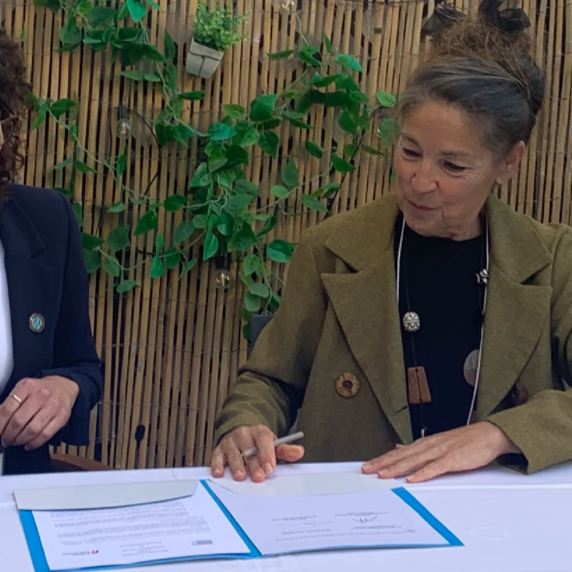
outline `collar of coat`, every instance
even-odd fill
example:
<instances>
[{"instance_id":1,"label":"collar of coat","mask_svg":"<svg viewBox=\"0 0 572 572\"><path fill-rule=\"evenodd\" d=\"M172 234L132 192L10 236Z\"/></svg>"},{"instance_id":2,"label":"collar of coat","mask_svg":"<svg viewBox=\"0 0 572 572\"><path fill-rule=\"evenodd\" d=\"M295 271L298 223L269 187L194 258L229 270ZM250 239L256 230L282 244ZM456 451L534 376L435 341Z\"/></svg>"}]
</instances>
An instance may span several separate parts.
<instances>
[{"instance_id":1,"label":"collar of coat","mask_svg":"<svg viewBox=\"0 0 572 572\"><path fill-rule=\"evenodd\" d=\"M389 195L365 207L331 222L330 233L325 243L326 248L344 262L350 271L322 275L322 280L352 352L370 383L386 415L403 442L411 442L411 434L401 342L400 318L396 301L394 250L394 229L398 210L395 195ZM535 348L550 311L551 287L536 285L532 278L552 262L552 256L537 232L535 222L514 212L491 195L486 206L491 239L490 277L488 286L482 361L477 403L477 419L483 419L496 409L518 379L519 375Z\"/></svg>"}]
</instances>

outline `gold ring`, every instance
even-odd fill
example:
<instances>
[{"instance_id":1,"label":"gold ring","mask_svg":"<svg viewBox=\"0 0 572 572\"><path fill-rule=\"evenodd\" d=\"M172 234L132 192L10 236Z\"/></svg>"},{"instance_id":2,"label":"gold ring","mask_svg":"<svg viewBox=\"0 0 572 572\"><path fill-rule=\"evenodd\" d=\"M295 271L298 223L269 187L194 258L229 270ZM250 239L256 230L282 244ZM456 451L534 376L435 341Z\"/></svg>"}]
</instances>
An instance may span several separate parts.
<instances>
[{"instance_id":1,"label":"gold ring","mask_svg":"<svg viewBox=\"0 0 572 572\"><path fill-rule=\"evenodd\" d=\"M22 404L22 400L14 393L10 393L10 396L14 398L19 404Z\"/></svg>"}]
</instances>

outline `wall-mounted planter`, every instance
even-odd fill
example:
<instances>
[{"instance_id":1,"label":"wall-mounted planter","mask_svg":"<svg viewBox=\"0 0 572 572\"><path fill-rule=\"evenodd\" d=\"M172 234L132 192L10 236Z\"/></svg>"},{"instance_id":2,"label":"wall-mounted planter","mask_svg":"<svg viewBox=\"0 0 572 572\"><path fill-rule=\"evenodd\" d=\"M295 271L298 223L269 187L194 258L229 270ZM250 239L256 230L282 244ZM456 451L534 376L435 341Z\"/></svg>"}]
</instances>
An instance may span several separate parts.
<instances>
[{"instance_id":1,"label":"wall-mounted planter","mask_svg":"<svg viewBox=\"0 0 572 572\"><path fill-rule=\"evenodd\" d=\"M224 55L224 53L205 46L196 42L192 39L186 61L186 71L191 74L207 79L211 78L216 71Z\"/></svg>"}]
</instances>

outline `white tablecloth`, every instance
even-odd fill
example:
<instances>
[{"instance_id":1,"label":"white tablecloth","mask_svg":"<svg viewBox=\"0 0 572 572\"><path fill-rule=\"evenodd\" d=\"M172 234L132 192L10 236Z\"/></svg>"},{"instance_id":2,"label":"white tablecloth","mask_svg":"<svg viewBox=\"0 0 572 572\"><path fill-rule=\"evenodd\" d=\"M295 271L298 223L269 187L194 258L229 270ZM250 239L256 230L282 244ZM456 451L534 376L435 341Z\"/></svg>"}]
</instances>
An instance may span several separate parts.
<instances>
[{"instance_id":1,"label":"white tablecloth","mask_svg":"<svg viewBox=\"0 0 572 572\"><path fill-rule=\"evenodd\" d=\"M462 540L464 547L452 548L374 550L327 552L253 560L194 562L133 568L138 571L169 572L402 572L572 572L572 464L567 464L529 477L495 465L474 473L443 478L426 484L406 486L427 508ZM0 572L34 572L12 494L15 489L102 483L206 478L209 474L205 468L172 469L0 477ZM278 467L278 474L359 470L359 464L301 465Z\"/></svg>"}]
</instances>

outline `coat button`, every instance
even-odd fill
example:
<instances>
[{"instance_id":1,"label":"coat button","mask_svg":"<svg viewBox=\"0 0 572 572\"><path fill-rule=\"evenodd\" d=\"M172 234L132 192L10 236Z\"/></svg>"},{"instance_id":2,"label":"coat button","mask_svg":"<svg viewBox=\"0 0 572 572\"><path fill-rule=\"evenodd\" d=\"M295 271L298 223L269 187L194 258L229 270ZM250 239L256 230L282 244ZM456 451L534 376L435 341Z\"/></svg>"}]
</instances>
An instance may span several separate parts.
<instances>
[{"instance_id":1,"label":"coat button","mask_svg":"<svg viewBox=\"0 0 572 572\"><path fill-rule=\"evenodd\" d=\"M526 389L522 385L519 381L513 387L510 392L510 400L513 406L517 406L525 404L528 400L528 393Z\"/></svg>"},{"instance_id":2,"label":"coat button","mask_svg":"<svg viewBox=\"0 0 572 572\"><path fill-rule=\"evenodd\" d=\"M335 384L336 390L338 394L342 397L349 398L354 397L359 391L360 387L360 383L356 376L350 373L344 373L337 378Z\"/></svg>"}]
</instances>

